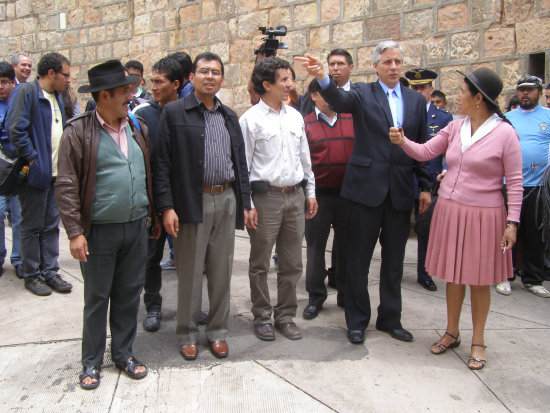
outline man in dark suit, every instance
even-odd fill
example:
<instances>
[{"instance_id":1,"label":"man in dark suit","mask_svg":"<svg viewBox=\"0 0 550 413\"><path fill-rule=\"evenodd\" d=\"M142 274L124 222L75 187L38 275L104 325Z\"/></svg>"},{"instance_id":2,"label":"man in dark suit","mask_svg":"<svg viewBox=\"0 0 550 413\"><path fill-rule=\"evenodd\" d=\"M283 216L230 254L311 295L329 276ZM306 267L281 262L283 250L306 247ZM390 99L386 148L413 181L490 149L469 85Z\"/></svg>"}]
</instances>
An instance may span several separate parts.
<instances>
[{"instance_id":1,"label":"man in dark suit","mask_svg":"<svg viewBox=\"0 0 550 413\"><path fill-rule=\"evenodd\" d=\"M453 119L452 115L445 109L438 107L432 103L432 94L434 91L433 82L438 76L436 72L422 68L416 68L406 71L405 76L409 81L411 89L421 94L426 99L427 123L427 140L431 139ZM418 249L417 247L417 282L424 288L429 291L436 291L437 287L432 278L426 271L425 267L425 263L428 241L428 237L418 231L417 236ZM438 175L443 171L443 154L429 161L430 175L433 183L435 183ZM415 185L415 218L418 218L419 198L418 187L419 186ZM418 182L415 175L415 184Z\"/></svg>"},{"instance_id":2,"label":"man in dark suit","mask_svg":"<svg viewBox=\"0 0 550 413\"><path fill-rule=\"evenodd\" d=\"M426 116L425 101L419 94L400 86L399 80L403 61L403 51L400 45L393 41L385 41L377 45L373 53L373 67L379 78L378 82L366 83L353 83L350 92L339 91L324 72L322 62L311 56L296 59L305 63L310 75L316 76L321 86L324 99L339 113L349 113L353 115L355 134L355 146L347 167L340 196L349 200L349 242L345 308L349 342L356 344L364 342L364 332L370 320L371 311L366 279L376 243L379 239L382 247L382 258L380 276L380 299L376 328L389 333L393 338L410 342L414 336L401 326L401 285L405 247L409 232L410 216L414 201L413 170L417 173L421 187L420 202L420 211L424 213L431 201L429 190L431 185L427 163L419 163L391 147L389 139L390 128L403 128L405 136L417 142L426 142Z\"/></svg>"}]
</instances>

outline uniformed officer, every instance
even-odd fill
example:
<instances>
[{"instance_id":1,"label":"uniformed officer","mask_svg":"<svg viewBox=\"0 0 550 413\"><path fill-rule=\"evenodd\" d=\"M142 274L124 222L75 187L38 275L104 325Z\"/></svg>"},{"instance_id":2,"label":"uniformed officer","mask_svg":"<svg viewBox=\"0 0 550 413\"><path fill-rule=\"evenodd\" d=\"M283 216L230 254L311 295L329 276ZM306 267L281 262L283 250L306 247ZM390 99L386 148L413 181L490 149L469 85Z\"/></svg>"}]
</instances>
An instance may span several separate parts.
<instances>
[{"instance_id":1,"label":"uniformed officer","mask_svg":"<svg viewBox=\"0 0 550 413\"><path fill-rule=\"evenodd\" d=\"M427 118L427 136L428 140L434 136L449 123L453 119L451 114L445 109L440 108L431 103L431 96L434 91L433 82L438 76L436 72L422 68L415 68L406 72L405 76L409 81L411 88L424 96L426 100ZM418 245L417 268L417 281L424 289L435 292L437 288L431 277L427 274L424 266L428 242L428 238L417 234ZM443 168L443 157L439 156L429 162L430 170L434 183L438 174L442 172ZM415 217L418 217L418 192L415 198ZM415 184L415 189L419 186Z\"/></svg>"}]
</instances>

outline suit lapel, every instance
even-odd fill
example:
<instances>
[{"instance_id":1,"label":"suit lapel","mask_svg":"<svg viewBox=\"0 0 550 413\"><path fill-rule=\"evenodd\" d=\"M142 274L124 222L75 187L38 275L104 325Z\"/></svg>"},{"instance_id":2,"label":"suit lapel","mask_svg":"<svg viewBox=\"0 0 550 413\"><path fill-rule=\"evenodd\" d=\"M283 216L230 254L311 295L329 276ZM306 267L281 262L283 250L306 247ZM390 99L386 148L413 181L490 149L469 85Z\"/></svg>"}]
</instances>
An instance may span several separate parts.
<instances>
[{"instance_id":1,"label":"suit lapel","mask_svg":"<svg viewBox=\"0 0 550 413\"><path fill-rule=\"evenodd\" d=\"M378 81L373 83L374 94L376 99L379 103L386 117L389 127L393 126L393 120L387 97Z\"/></svg>"}]
</instances>

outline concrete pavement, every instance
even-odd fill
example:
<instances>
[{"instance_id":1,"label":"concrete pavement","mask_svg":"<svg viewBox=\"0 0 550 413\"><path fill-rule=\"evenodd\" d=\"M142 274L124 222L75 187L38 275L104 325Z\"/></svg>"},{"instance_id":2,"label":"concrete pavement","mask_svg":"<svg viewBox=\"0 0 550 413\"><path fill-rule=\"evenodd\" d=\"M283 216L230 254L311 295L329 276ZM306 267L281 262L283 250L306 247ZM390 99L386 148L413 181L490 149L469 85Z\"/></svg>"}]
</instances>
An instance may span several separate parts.
<instances>
[{"instance_id":1,"label":"concrete pavement","mask_svg":"<svg viewBox=\"0 0 550 413\"><path fill-rule=\"evenodd\" d=\"M37 297L26 291L9 263L4 264L5 272L0 279L0 412L116 412L129 411L156 412L370 412L542 412L550 410L550 358L547 347L550 342L550 299L543 299L521 289L518 281L514 282L511 297L500 296L493 290L486 334L488 365L483 371L473 372L466 368L472 329L468 294L465 301L461 323L462 345L444 355L433 356L428 348L446 329L444 282L436 281L439 289L435 294L425 291L416 282L416 241L412 234L407 247L403 285L403 326L415 335L412 343L399 342L369 325L365 345L348 344L343 310L336 307L336 291L329 288L329 297L318 318L307 322L300 316L307 302L304 276L298 283L299 306L296 321L302 330L304 339L290 342L278 333L275 342L262 342L253 335L247 271L249 246L247 232L237 231L231 298L231 320L228 340L230 352L226 360L215 359L208 350L206 338L202 336L197 360L190 362L180 356L175 335L176 281L175 271L165 271L163 289L164 303L162 328L156 333L145 332L140 325L145 312L141 306L138 334L134 347L136 356L147 363L150 370L145 380L133 381L118 372L106 352L100 387L94 391L82 391L79 386L83 283L78 263L70 256L65 232L61 230L61 274L74 285L73 292L67 295L54 293L48 297ZM379 248L372 262L369 286L374 318L378 302ZM270 287L273 303L276 290L275 271L270 271ZM11 239L11 232L6 227L6 238Z\"/></svg>"}]
</instances>

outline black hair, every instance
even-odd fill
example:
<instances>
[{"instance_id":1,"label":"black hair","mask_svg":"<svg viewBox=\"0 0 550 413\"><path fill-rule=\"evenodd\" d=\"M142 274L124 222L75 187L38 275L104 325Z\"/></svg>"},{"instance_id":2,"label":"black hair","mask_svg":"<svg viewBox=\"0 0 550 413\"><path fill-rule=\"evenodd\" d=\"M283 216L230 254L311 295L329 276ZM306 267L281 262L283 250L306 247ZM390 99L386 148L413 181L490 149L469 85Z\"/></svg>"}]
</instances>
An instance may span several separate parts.
<instances>
[{"instance_id":1,"label":"black hair","mask_svg":"<svg viewBox=\"0 0 550 413\"><path fill-rule=\"evenodd\" d=\"M492 113L496 113L501 119L511 125L510 121L503 115L499 106L494 104L487 99L477 88L468 78L463 78L468 87L468 89L471 95L474 96L479 93L480 93L486 105L488 110Z\"/></svg>"},{"instance_id":2,"label":"black hair","mask_svg":"<svg viewBox=\"0 0 550 413\"><path fill-rule=\"evenodd\" d=\"M196 71L198 61L202 60L211 61L217 61L220 63L222 76L224 75L224 67L223 63L221 59L217 54L210 52L206 52L199 54L195 59L192 65L191 72L191 73L195 73Z\"/></svg>"},{"instance_id":3,"label":"black hair","mask_svg":"<svg viewBox=\"0 0 550 413\"><path fill-rule=\"evenodd\" d=\"M15 72L12 65L6 61L2 61L1 63L0 61L0 77L5 77L12 81L13 82L15 78Z\"/></svg>"},{"instance_id":4,"label":"black hair","mask_svg":"<svg viewBox=\"0 0 550 413\"><path fill-rule=\"evenodd\" d=\"M310 83L308 87L308 90L310 94L313 93L319 93L321 92L321 88L317 79L315 77Z\"/></svg>"},{"instance_id":5,"label":"black hair","mask_svg":"<svg viewBox=\"0 0 550 413\"><path fill-rule=\"evenodd\" d=\"M550 90L550 84L549 82L546 88L548 90Z\"/></svg>"},{"instance_id":6,"label":"black hair","mask_svg":"<svg viewBox=\"0 0 550 413\"><path fill-rule=\"evenodd\" d=\"M176 60L181 65L182 69L182 79L179 80L183 85L183 81L189 78L189 74L191 73L193 63L190 55L185 52L176 52L168 55L167 57Z\"/></svg>"},{"instance_id":7,"label":"black hair","mask_svg":"<svg viewBox=\"0 0 550 413\"><path fill-rule=\"evenodd\" d=\"M142 63L136 60L131 60L127 62L124 67L127 69L131 69L130 68L138 70L140 73L142 77L143 75L144 69Z\"/></svg>"},{"instance_id":8,"label":"black hair","mask_svg":"<svg viewBox=\"0 0 550 413\"><path fill-rule=\"evenodd\" d=\"M172 58L163 58L156 62L152 67L152 72L157 72L165 76L170 82L179 81L178 94L181 89L183 85L182 79L183 77L182 72L182 68L178 61Z\"/></svg>"},{"instance_id":9,"label":"black hair","mask_svg":"<svg viewBox=\"0 0 550 413\"><path fill-rule=\"evenodd\" d=\"M331 56L338 55L344 56L346 60L349 65L353 65L353 59L349 52L344 49L340 48L335 48L337 49L334 49L328 54L327 59L327 63Z\"/></svg>"},{"instance_id":10,"label":"black hair","mask_svg":"<svg viewBox=\"0 0 550 413\"><path fill-rule=\"evenodd\" d=\"M266 92L262 82L266 81L271 84L274 84L276 80L276 74L278 69L291 69L289 62L277 57L273 56L259 60L254 68L251 79L254 91L262 97Z\"/></svg>"},{"instance_id":11,"label":"black hair","mask_svg":"<svg viewBox=\"0 0 550 413\"><path fill-rule=\"evenodd\" d=\"M60 54L55 52L51 52L42 56L42 57L38 63L37 70L38 76L46 76L50 69L57 73L61 73L63 63L70 65L69 59Z\"/></svg>"},{"instance_id":12,"label":"black hair","mask_svg":"<svg viewBox=\"0 0 550 413\"><path fill-rule=\"evenodd\" d=\"M438 90L434 90L434 91L431 96L433 98L439 97L445 102L447 102L446 95L442 91Z\"/></svg>"},{"instance_id":13,"label":"black hair","mask_svg":"<svg viewBox=\"0 0 550 413\"><path fill-rule=\"evenodd\" d=\"M510 109L511 111L513 106L517 106L516 107L520 105L520 102L517 96L518 95L513 95L508 102L508 103L505 108L507 113Z\"/></svg>"}]
</instances>

